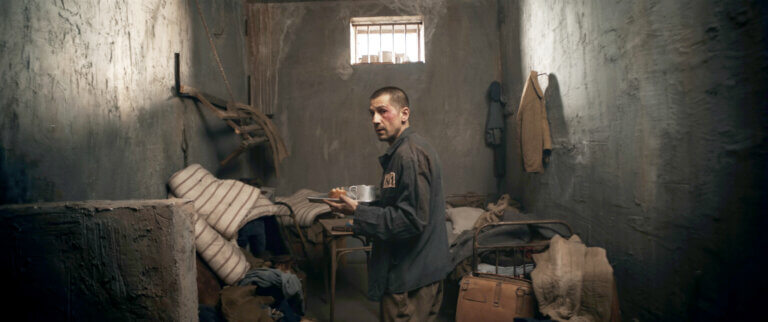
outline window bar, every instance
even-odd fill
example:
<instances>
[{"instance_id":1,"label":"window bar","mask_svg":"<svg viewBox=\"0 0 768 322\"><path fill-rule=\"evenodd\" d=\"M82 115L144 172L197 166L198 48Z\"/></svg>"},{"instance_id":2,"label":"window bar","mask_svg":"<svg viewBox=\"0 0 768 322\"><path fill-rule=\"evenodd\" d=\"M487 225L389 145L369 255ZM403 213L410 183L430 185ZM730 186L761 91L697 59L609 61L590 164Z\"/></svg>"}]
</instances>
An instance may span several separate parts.
<instances>
[{"instance_id":1,"label":"window bar","mask_svg":"<svg viewBox=\"0 0 768 322\"><path fill-rule=\"evenodd\" d=\"M404 51L403 64L404 62L404 61L407 57L407 24L405 24L403 25L404 29Z\"/></svg>"},{"instance_id":2,"label":"window bar","mask_svg":"<svg viewBox=\"0 0 768 322\"><path fill-rule=\"evenodd\" d=\"M371 63L370 60L371 55L370 54L370 26L368 26L366 27L367 43L367 49L366 53L367 55L367 59L366 63Z\"/></svg>"},{"instance_id":3,"label":"window bar","mask_svg":"<svg viewBox=\"0 0 768 322\"><path fill-rule=\"evenodd\" d=\"M378 62L380 63L383 62L382 45L382 26L379 26L379 48L378 52L379 56Z\"/></svg>"},{"instance_id":4,"label":"window bar","mask_svg":"<svg viewBox=\"0 0 768 322\"><path fill-rule=\"evenodd\" d=\"M394 32L395 34L394 26L396 25L392 24L391 27L392 32L391 34L392 42L391 55L392 63L394 64L396 63L396 59L395 42L395 37Z\"/></svg>"},{"instance_id":5,"label":"window bar","mask_svg":"<svg viewBox=\"0 0 768 322\"><path fill-rule=\"evenodd\" d=\"M417 37L417 43L418 49L417 56L418 54L417 61L421 61L421 24L417 24L417 31L416 29Z\"/></svg>"}]
</instances>

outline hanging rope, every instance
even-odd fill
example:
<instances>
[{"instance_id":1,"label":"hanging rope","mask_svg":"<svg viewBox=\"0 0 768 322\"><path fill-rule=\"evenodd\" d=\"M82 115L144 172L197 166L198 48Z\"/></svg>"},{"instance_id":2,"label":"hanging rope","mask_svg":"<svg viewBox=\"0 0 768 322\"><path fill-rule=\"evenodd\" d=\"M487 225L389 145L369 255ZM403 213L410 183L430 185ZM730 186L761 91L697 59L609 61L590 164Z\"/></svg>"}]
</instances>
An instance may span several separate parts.
<instances>
[{"instance_id":1,"label":"hanging rope","mask_svg":"<svg viewBox=\"0 0 768 322\"><path fill-rule=\"evenodd\" d=\"M218 54L212 38L208 27L203 15L199 0L195 0L197 10L206 33L214 57L229 94L231 101L235 101L234 95L230 84L226 75L222 64Z\"/></svg>"}]
</instances>

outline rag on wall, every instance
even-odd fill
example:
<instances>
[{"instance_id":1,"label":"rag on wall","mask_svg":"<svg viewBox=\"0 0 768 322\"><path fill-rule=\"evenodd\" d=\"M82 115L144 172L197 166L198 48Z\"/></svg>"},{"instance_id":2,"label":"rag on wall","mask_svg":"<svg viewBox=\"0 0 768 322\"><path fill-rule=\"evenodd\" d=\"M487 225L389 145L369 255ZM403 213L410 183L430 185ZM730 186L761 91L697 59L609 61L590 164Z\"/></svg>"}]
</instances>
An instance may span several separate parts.
<instances>
[{"instance_id":1,"label":"rag on wall","mask_svg":"<svg viewBox=\"0 0 768 322\"><path fill-rule=\"evenodd\" d=\"M236 180L219 180L199 164L193 164L177 172L171 177L168 184L173 194L180 198L190 199L194 201L193 205L195 210L200 216L226 239L231 239L235 237L238 230L243 224L251 209L261 195L259 189ZM255 219L255 216L249 216L249 220Z\"/></svg>"},{"instance_id":2,"label":"rag on wall","mask_svg":"<svg viewBox=\"0 0 768 322\"><path fill-rule=\"evenodd\" d=\"M490 103L488 109L486 120L485 135L485 141L488 146L494 149L494 176L501 179L505 174L505 139L506 125L504 115L504 103L501 97L501 84L497 81L493 81L489 88L489 96Z\"/></svg>"}]
</instances>

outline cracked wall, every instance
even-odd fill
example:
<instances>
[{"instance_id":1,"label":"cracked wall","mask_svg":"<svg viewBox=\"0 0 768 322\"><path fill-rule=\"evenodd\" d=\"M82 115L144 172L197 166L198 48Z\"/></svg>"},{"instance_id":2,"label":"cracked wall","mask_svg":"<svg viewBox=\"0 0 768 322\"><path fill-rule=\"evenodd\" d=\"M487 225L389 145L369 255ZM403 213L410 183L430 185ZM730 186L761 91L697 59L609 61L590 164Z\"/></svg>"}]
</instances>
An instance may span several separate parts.
<instances>
[{"instance_id":1,"label":"cracked wall","mask_svg":"<svg viewBox=\"0 0 768 322\"><path fill-rule=\"evenodd\" d=\"M180 0L84 2L63 0L59 1L3 1L0 5L0 171L0 203L96 199L165 198L167 177L189 163L201 163L217 175L232 177L250 177L252 165L248 156L239 158L225 169L217 163L238 146L238 140L229 128L203 107L173 96L174 53L180 52L182 83L228 98L197 13L194 0ZM242 6L240 1L205 1L201 4L237 100L247 102Z\"/></svg>"},{"instance_id":2,"label":"cracked wall","mask_svg":"<svg viewBox=\"0 0 768 322\"><path fill-rule=\"evenodd\" d=\"M654 320L707 320L747 315L758 307L753 293L767 285L756 265L767 243L758 237L766 222L764 213L767 176L768 128L767 96L768 46L766 17L768 5L754 1L600 1L502 1L502 26L504 78L509 98L517 106L524 81L531 69L550 74L542 78L553 143L551 162L543 174L522 174L517 137L510 137L511 167L508 190L521 199L527 210L542 218L567 219L589 245L605 247L616 274L625 319Z\"/></svg>"}]
</instances>

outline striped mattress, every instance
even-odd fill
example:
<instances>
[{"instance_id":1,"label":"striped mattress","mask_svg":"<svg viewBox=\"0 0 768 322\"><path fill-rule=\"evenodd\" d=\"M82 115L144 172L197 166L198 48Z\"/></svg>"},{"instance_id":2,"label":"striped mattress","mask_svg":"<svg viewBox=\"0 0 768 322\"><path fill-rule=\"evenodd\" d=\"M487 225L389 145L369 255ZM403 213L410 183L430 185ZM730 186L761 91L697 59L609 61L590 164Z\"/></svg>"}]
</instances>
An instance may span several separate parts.
<instances>
[{"instance_id":1,"label":"striped mattress","mask_svg":"<svg viewBox=\"0 0 768 322\"><path fill-rule=\"evenodd\" d=\"M196 212L200 216L226 239L231 239L235 237L239 228L243 225L253 206L260 197L260 189L235 180L219 180L199 164L193 164L175 173L169 180L169 185L172 192L176 197L194 200L193 206ZM249 216L250 220L257 218Z\"/></svg>"}]
</instances>

